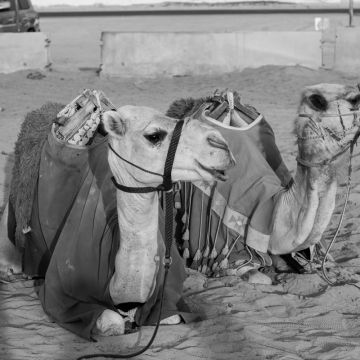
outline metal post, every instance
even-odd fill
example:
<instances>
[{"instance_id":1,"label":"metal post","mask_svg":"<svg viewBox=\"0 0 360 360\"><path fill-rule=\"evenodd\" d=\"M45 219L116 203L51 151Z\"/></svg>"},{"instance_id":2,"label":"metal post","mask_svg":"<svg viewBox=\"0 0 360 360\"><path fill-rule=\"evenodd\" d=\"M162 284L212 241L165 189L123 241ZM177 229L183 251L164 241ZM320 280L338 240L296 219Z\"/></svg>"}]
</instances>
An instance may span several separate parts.
<instances>
[{"instance_id":1,"label":"metal post","mask_svg":"<svg viewBox=\"0 0 360 360\"><path fill-rule=\"evenodd\" d=\"M349 0L349 27L353 27L353 23L354 7L354 0Z\"/></svg>"},{"instance_id":2,"label":"metal post","mask_svg":"<svg viewBox=\"0 0 360 360\"><path fill-rule=\"evenodd\" d=\"M14 1L15 5L15 14L16 24L17 32L20 32L21 31L20 26L19 11L19 7L18 0L16 0Z\"/></svg>"}]
</instances>

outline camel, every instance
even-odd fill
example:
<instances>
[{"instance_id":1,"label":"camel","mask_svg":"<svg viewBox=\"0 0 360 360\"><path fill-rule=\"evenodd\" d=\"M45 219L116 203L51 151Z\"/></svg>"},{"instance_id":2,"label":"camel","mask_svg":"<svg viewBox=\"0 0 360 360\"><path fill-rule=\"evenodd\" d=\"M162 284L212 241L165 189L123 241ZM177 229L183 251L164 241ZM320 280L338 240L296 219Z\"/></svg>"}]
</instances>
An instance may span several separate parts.
<instances>
[{"instance_id":1,"label":"camel","mask_svg":"<svg viewBox=\"0 0 360 360\"><path fill-rule=\"evenodd\" d=\"M90 91L85 106L77 99L65 108L51 105L27 117L20 134L15 152L18 156L14 168L23 166L26 150L19 150L22 143L32 135L39 136L43 142L38 168L38 183L35 189L29 226L24 232L32 237L25 240L23 259L25 271L31 275L46 276L39 295L45 311L62 326L89 340L95 335L119 335L128 330L127 321L134 322L138 325L154 323L154 314L159 311L156 305L162 284L163 270L162 261L165 249L162 237L162 211L157 190L144 193L129 193L115 188L114 184L137 188L156 187L162 183L165 160L174 129L178 121L151 108L127 105L114 110L101 103L104 96ZM196 119L189 117L184 121L171 172L172 182L201 180L209 183L226 180L225 171L234 165L234 160L225 140L216 129ZM186 318L186 314L182 316L178 306L181 302L182 284L185 278L182 261L173 245L172 260L165 295L162 324L175 324ZM9 256L7 260L3 258L1 270L15 272L22 270L19 264L19 255L14 255L14 245L6 239L6 219L10 227L16 217L16 201L10 201L2 219L1 242ZM67 190L76 190L76 196L67 194ZM39 128L40 121L49 125ZM62 226L54 229L54 225L60 222ZM58 112L60 117L52 123ZM56 234L53 239L46 234ZM42 247L45 241L47 245L45 251ZM41 231L36 227L40 224ZM79 115L84 110L86 114Z\"/></svg>"},{"instance_id":2,"label":"camel","mask_svg":"<svg viewBox=\"0 0 360 360\"><path fill-rule=\"evenodd\" d=\"M241 104L239 96L231 92L216 93L214 97L178 100L170 105L166 115L178 118L191 114L218 128L227 140L237 161L236 167L229 172L230 180L212 189L196 184L185 185L180 216L184 225L179 243L183 250L183 255L190 267L211 276L222 274L243 276L248 273L259 277L254 282L269 283L270 279L255 271L260 267L273 264L270 255L291 254L309 248L313 254L315 245L319 243L334 211L338 174L347 162L348 150L359 130L359 115L360 93L358 88L334 84L320 84L304 88L297 113L294 131L297 138L298 150L296 173L293 180L276 146L273 133L269 125L254 108ZM204 214L197 220L193 220L199 213ZM260 173L254 173L261 167Z\"/></svg>"}]
</instances>

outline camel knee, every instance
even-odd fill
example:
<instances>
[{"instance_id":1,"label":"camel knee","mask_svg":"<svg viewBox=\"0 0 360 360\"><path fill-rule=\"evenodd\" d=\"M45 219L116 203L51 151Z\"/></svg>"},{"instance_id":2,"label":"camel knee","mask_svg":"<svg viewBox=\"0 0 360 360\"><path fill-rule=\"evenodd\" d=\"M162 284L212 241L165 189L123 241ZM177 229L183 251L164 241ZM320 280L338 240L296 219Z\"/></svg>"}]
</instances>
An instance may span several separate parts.
<instances>
[{"instance_id":1,"label":"camel knee","mask_svg":"<svg viewBox=\"0 0 360 360\"><path fill-rule=\"evenodd\" d=\"M268 285L272 285L272 281L270 277L265 274L260 272L257 270L252 270L248 272L248 277L247 279L248 283L255 284Z\"/></svg>"},{"instance_id":2,"label":"camel knee","mask_svg":"<svg viewBox=\"0 0 360 360\"><path fill-rule=\"evenodd\" d=\"M123 317L118 313L112 310L106 309L102 313L98 318L96 322L95 327L93 332L100 335L107 336L121 335L125 333L125 321Z\"/></svg>"},{"instance_id":3,"label":"camel knee","mask_svg":"<svg viewBox=\"0 0 360 360\"><path fill-rule=\"evenodd\" d=\"M160 324L163 325L175 325L181 323L181 319L180 315L176 314L176 315L171 316L162 320L161 320Z\"/></svg>"}]
</instances>

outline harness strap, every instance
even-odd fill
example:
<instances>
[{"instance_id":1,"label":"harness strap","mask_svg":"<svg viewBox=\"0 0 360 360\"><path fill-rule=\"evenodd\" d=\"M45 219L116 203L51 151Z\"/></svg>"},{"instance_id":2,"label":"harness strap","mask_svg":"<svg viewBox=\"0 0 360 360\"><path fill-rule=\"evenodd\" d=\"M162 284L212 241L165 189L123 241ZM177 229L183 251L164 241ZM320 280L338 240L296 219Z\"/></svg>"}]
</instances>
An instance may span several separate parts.
<instances>
[{"instance_id":1,"label":"harness strap","mask_svg":"<svg viewBox=\"0 0 360 360\"><path fill-rule=\"evenodd\" d=\"M307 167L320 167L328 165L337 158L343 154L349 149L350 145L346 147L342 150L342 151L333 156L331 159L325 160L321 162L317 163L310 162L306 160L302 159L298 156L296 158L297 163Z\"/></svg>"},{"instance_id":2,"label":"harness strap","mask_svg":"<svg viewBox=\"0 0 360 360\"><path fill-rule=\"evenodd\" d=\"M109 142L108 145L112 152L119 158L125 162L135 167L144 172L155 175L162 177L163 177L163 175L159 173L153 172L144 168L140 167L141 166L134 164L136 163L131 162L128 160L124 158L117 152L114 149Z\"/></svg>"},{"instance_id":3,"label":"harness strap","mask_svg":"<svg viewBox=\"0 0 360 360\"><path fill-rule=\"evenodd\" d=\"M147 173L163 177L163 183L156 187L131 187L123 185L118 183L114 177L111 177L111 179L114 184L116 188L122 191L132 193L146 193L158 191L172 191L172 183L171 174L175 156L177 148L180 138L184 121L182 120L176 123L171 140L168 151L165 163L163 175L143 168L136 164L131 162L123 157L114 150L110 143L108 145L111 151L118 157L122 160L131 165Z\"/></svg>"}]
</instances>

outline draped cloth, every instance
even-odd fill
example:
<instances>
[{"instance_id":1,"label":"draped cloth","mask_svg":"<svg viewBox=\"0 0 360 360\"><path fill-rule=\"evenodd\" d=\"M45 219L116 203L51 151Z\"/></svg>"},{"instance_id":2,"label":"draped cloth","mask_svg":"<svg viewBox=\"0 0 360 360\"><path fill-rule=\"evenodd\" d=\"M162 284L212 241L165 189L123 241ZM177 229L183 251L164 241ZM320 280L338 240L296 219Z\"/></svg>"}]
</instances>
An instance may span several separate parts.
<instances>
[{"instance_id":1,"label":"draped cloth","mask_svg":"<svg viewBox=\"0 0 360 360\"><path fill-rule=\"evenodd\" d=\"M257 259L259 266L269 265L260 254L267 252L272 226L272 215L275 204L274 195L283 190L291 180L291 176L284 163L276 145L273 131L261 114L245 127L228 126L206 115L206 106L201 108L194 116L215 127L224 137L227 141L236 161L236 166L227 172L229 179L225 182L219 182L212 185L201 182L192 183L182 183L180 191L181 197L180 222L182 242L185 257L192 268L211 274L225 268L234 268L246 263L251 259L252 255L247 247L257 250Z\"/></svg>"},{"instance_id":2,"label":"draped cloth","mask_svg":"<svg viewBox=\"0 0 360 360\"><path fill-rule=\"evenodd\" d=\"M79 147L70 145L57 139L52 131L48 136L42 149L40 165L30 220L31 232L27 234L24 251L24 273L46 278L40 288L39 295L45 312L61 326L87 339L91 339L91 331L99 315L106 309L117 310L111 299L109 289L109 283L115 269L114 262L121 238L119 234L115 188L110 179L111 175L107 160L107 138L97 135L91 146ZM196 316L188 313L188 309L182 297L182 290L185 277L183 262L176 247L172 246L171 253L173 261L168 276L162 313L162 319L180 313L184 320L194 320ZM159 313L160 291L163 283L164 269L160 265L156 280L156 288L146 303L123 304L117 308L126 311L137 306L135 321L138 326L155 324ZM158 239L162 241L164 223L163 214L160 207ZM17 221L13 217L8 223L13 224Z\"/></svg>"}]
</instances>

